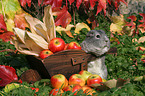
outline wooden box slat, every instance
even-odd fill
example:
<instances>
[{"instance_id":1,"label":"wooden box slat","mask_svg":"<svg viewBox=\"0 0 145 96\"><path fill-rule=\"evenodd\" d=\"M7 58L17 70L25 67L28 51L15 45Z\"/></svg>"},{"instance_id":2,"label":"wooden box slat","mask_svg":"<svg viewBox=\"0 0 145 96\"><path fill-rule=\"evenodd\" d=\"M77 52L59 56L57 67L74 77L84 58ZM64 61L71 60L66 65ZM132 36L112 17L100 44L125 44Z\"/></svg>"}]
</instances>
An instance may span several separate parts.
<instances>
[{"instance_id":1,"label":"wooden box slat","mask_svg":"<svg viewBox=\"0 0 145 96\"><path fill-rule=\"evenodd\" d=\"M42 59L31 56L27 56L28 61L30 62L31 68L32 68L38 71L42 78L49 78L54 75L57 74L63 74L67 77L65 78L69 78L72 74L79 73L79 71L83 70L87 70L87 62L93 58L96 58L92 56L93 55L88 54L82 50L77 50L73 49L71 50L66 50L58 52L42 60Z\"/></svg>"}]
</instances>

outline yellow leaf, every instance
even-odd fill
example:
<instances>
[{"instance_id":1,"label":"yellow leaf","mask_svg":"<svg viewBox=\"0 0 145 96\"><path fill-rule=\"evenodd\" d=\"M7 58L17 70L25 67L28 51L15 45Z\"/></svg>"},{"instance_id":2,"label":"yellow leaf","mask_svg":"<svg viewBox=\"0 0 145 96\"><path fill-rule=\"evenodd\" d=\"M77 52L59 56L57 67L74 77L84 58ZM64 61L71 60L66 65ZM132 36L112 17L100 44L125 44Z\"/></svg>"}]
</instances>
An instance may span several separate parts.
<instances>
[{"instance_id":1,"label":"yellow leaf","mask_svg":"<svg viewBox=\"0 0 145 96\"><path fill-rule=\"evenodd\" d=\"M76 27L74 25L68 24L66 28L60 27L62 26L58 26L57 25L56 30L61 36L61 32L63 31L70 37L74 38L71 32L70 31L72 27Z\"/></svg>"},{"instance_id":2,"label":"yellow leaf","mask_svg":"<svg viewBox=\"0 0 145 96\"><path fill-rule=\"evenodd\" d=\"M121 25L125 25L126 24L124 18L124 16L120 14L120 16L112 16L109 18L113 21L111 22L114 23L121 26Z\"/></svg>"},{"instance_id":3,"label":"yellow leaf","mask_svg":"<svg viewBox=\"0 0 145 96\"><path fill-rule=\"evenodd\" d=\"M78 23L77 22L76 27L74 32L79 34L81 29L85 28L89 30L87 31L90 31L90 29L88 25L84 23Z\"/></svg>"},{"instance_id":4,"label":"yellow leaf","mask_svg":"<svg viewBox=\"0 0 145 96\"><path fill-rule=\"evenodd\" d=\"M117 32L117 33L121 34L122 28L121 26L113 23L110 25L110 31L113 33Z\"/></svg>"}]
</instances>

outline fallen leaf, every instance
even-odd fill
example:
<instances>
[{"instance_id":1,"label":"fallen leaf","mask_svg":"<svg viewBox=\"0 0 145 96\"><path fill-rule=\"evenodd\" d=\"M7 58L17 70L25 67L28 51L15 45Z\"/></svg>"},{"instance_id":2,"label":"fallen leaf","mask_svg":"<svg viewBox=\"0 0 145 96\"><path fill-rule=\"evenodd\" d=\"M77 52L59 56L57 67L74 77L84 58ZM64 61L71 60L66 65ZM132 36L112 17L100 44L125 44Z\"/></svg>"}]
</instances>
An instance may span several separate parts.
<instances>
[{"instance_id":1,"label":"fallen leaf","mask_svg":"<svg viewBox=\"0 0 145 96\"><path fill-rule=\"evenodd\" d=\"M18 77L17 77L15 69L13 67L2 65L0 65L0 78L1 78L0 82L0 86L4 86L10 83L14 80L18 80Z\"/></svg>"},{"instance_id":2,"label":"fallen leaf","mask_svg":"<svg viewBox=\"0 0 145 96\"><path fill-rule=\"evenodd\" d=\"M139 22L143 22L143 24L138 25L138 27L142 27L145 32L145 14L143 13L138 13L144 18L142 20L138 20Z\"/></svg>"},{"instance_id":3,"label":"fallen leaf","mask_svg":"<svg viewBox=\"0 0 145 96\"><path fill-rule=\"evenodd\" d=\"M128 83L130 83L130 80L128 79L126 80L119 78L117 80L115 79L109 80L105 82L101 82L101 84L100 85L96 84L92 85L93 87L102 91L108 90L112 88L115 88L120 87Z\"/></svg>"},{"instance_id":4,"label":"fallen leaf","mask_svg":"<svg viewBox=\"0 0 145 96\"><path fill-rule=\"evenodd\" d=\"M79 34L81 29L86 28L89 32L91 30L87 24L83 23L77 23L75 27L75 28L74 32L78 34Z\"/></svg>"},{"instance_id":5,"label":"fallen leaf","mask_svg":"<svg viewBox=\"0 0 145 96\"><path fill-rule=\"evenodd\" d=\"M23 10L21 8L18 0L1 0L0 7L1 5L0 10L0 12L5 13L5 14L7 17L5 18L9 19L13 19L12 20L14 19L14 15L17 13L21 12Z\"/></svg>"},{"instance_id":6,"label":"fallen leaf","mask_svg":"<svg viewBox=\"0 0 145 96\"><path fill-rule=\"evenodd\" d=\"M126 26L131 26L131 29L135 28L135 25L137 25L133 22L137 20L136 16L133 15L126 18L131 19L131 22L127 22Z\"/></svg>"},{"instance_id":7,"label":"fallen leaf","mask_svg":"<svg viewBox=\"0 0 145 96\"><path fill-rule=\"evenodd\" d=\"M67 28L64 28L60 26L56 26L56 31L61 35L62 30L63 31L70 37L74 38L71 32L70 33L71 28L76 27L74 25L70 24L69 24L65 27Z\"/></svg>"},{"instance_id":8,"label":"fallen leaf","mask_svg":"<svg viewBox=\"0 0 145 96\"><path fill-rule=\"evenodd\" d=\"M1 33L5 31L7 31L6 22L5 24L4 18L2 14L0 14L0 33Z\"/></svg>"},{"instance_id":9,"label":"fallen leaf","mask_svg":"<svg viewBox=\"0 0 145 96\"><path fill-rule=\"evenodd\" d=\"M10 31L7 31L1 34L0 35L0 39L1 39L5 42L11 41L10 40L13 35L14 37L14 33Z\"/></svg>"},{"instance_id":10,"label":"fallen leaf","mask_svg":"<svg viewBox=\"0 0 145 96\"><path fill-rule=\"evenodd\" d=\"M15 27L17 27L21 29L25 30L26 27L28 27L28 25L24 17L25 13L21 13L23 14L19 14L15 15L14 21L15 25Z\"/></svg>"},{"instance_id":11,"label":"fallen leaf","mask_svg":"<svg viewBox=\"0 0 145 96\"><path fill-rule=\"evenodd\" d=\"M27 3L30 8L31 6L31 0L19 0L19 1L21 5L21 6L25 7Z\"/></svg>"}]
</instances>

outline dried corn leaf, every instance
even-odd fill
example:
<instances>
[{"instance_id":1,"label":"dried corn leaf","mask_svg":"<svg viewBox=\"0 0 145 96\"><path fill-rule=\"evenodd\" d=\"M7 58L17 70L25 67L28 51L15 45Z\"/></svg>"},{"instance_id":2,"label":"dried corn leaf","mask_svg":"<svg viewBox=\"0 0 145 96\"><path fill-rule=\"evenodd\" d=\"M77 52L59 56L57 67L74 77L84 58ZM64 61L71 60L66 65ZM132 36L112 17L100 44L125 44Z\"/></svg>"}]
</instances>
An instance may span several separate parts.
<instances>
[{"instance_id":1,"label":"dried corn leaf","mask_svg":"<svg viewBox=\"0 0 145 96\"><path fill-rule=\"evenodd\" d=\"M14 33L19 40L21 40L21 42L25 44L24 38L25 36L25 30L24 30L18 28L14 28Z\"/></svg>"},{"instance_id":2,"label":"dried corn leaf","mask_svg":"<svg viewBox=\"0 0 145 96\"><path fill-rule=\"evenodd\" d=\"M32 55L36 56L37 58L39 55L39 53L37 52L27 50L27 48L22 48L24 47L20 45L23 45L18 43L20 42L17 41L14 41L15 46L18 51L23 54Z\"/></svg>"},{"instance_id":3,"label":"dried corn leaf","mask_svg":"<svg viewBox=\"0 0 145 96\"><path fill-rule=\"evenodd\" d=\"M25 15L25 18L26 20L29 24L31 32L36 34L41 35L42 33L38 30L37 29L35 26L37 25L41 25L46 32L46 29L45 24L38 19L28 15Z\"/></svg>"},{"instance_id":4,"label":"dried corn leaf","mask_svg":"<svg viewBox=\"0 0 145 96\"><path fill-rule=\"evenodd\" d=\"M27 34L25 39L25 44L27 44L28 43L29 44L29 42L35 42L36 45L35 46L34 48L36 48L36 47L41 47L42 49L48 49L48 43L41 36L35 34L33 34L29 32L26 32ZM32 46L32 44L30 43L30 46ZM29 42L26 42L28 40ZM33 43L34 44L34 43ZM34 46L34 45L33 46Z\"/></svg>"},{"instance_id":5,"label":"dried corn leaf","mask_svg":"<svg viewBox=\"0 0 145 96\"><path fill-rule=\"evenodd\" d=\"M49 36L50 40L48 40L48 42L52 39L56 37L55 25L52 13L52 10L50 5L49 4L46 8L45 6L44 12L44 16L43 21L47 29L47 36Z\"/></svg>"}]
</instances>

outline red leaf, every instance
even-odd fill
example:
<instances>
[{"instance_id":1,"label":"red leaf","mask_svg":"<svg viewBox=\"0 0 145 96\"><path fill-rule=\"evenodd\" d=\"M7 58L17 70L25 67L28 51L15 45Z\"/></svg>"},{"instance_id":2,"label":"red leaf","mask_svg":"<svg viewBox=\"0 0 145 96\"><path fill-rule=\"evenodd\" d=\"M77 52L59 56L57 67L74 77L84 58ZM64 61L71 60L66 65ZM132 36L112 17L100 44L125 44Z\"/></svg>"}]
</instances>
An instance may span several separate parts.
<instances>
[{"instance_id":1,"label":"red leaf","mask_svg":"<svg viewBox=\"0 0 145 96\"><path fill-rule=\"evenodd\" d=\"M19 1L21 5L21 6L25 7L26 6L26 2L30 8L31 6L31 0L19 0Z\"/></svg>"},{"instance_id":2,"label":"red leaf","mask_svg":"<svg viewBox=\"0 0 145 96\"><path fill-rule=\"evenodd\" d=\"M62 0L44 0L45 1L42 0L39 0L38 0L38 4L40 7L41 2L42 3L42 4L43 5L41 6L50 4L52 7L52 8L61 7L62 5ZM44 1L43 2L43 4L42 2L42 1Z\"/></svg>"},{"instance_id":3,"label":"red leaf","mask_svg":"<svg viewBox=\"0 0 145 96\"><path fill-rule=\"evenodd\" d=\"M139 22L143 22L144 23L137 26L139 27L143 27L145 31L145 14L143 13L138 13L144 18L142 20L138 20Z\"/></svg>"},{"instance_id":4,"label":"red leaf","mask_svg":"<svg viewBox=\"0 0 145 96\"><path fill-rule=\"evenodd\" d=\"M9 31L7 31L1 34L0 35L0 39L1 39L5 42L10 41L12 35L13 37L14 35L14 33Z\"/></svg>"},{"instance_id":5,"label":"red leaf","mask_svg":"<svg viewBox=\"0 0 145 96\"><path fill-rule=\"evenodd\" d=\"M137 20L136 16L133 16L133 15L126 18L131 19L131 22L127 22L126 26L131 26L131 29L135 28L134 20L135 22Z\"/></svg>"},{"instance_id":6,"label":"red leaf","mask_svg":"<svg viewBox=\"0 0 145 96\"><path fill-rule=\"evenodd\" d=\"M28 28L28 25L24 17L25 14L23 13L21 14L15 15L14 21L15 25L15 27L17 27L21 29L24 29L24 31L27 26Z\"/></svg>"},{"instance_id":7,"label":"red leaf","mask_svg":"<svg viewBox=\"0 0 145 96\"><path fill-rule=\"evenodd\" d=\"M73 0L68 0L70 5L75 1Z\"/></svg>"},{"instance_id":8,"label":"red leaf","mask_svg":"<svg viewBox=\"0 0 145 96\"><path fill-rule=\"evenodd\" d=\"M90 0L90 5L92 10L93 8L96 4L96 2L99 0Z\"/></svg>"},{"instance_id":9,"label":"red leaf","mask_svg":"<svg viewBox=\"0 0 145 96\"><path fill-rule=\"evenodd\" d=\"M7 31L6 22L5 24L4 18L2 14L0 14L0 33L6 31Z\"/></svg>"},{"instance_id":10,"label":"red leaf","mask_svg":"<svg viewBox=\"0 0 145 96\"><path fill-rule=\"evenodd\" d=\"M14 68L9 66L1 65L0 66L0 78L1 78L0 82L0 86L4 86L10 83L14 80L18 80L18 77L17 76Z\"/></svg>"},{"instance_id":11,"label":"red leaf","mask_svg":"<svg viewBox=\"0 0 145 96\"><path fill-rule=\"evenodd\" d=\"M55 20L55 25L57 26L61 25L62 27L66 27L68 23L69 24L71 21L71 16L69 12L68 13L67 9L65 5L61 10L61 8L57 8L53 9L53 11L57 17Z\"/></svg>"},{"instance_id":12,"label":"red leaf","mask_svg":"<svg viewBox=\"0 0 145 96\"><path fill-rule=\"evenodd\" d=\"M82 0L77 0L76 5L76 6L78 10L82 2Z\"/></svg>"},{"instance_id":13,"label":"red leaf","mask_svg":"<svg viewBox=\"0 0 145 96\"><path fill-rule=\"evenodd\" d=\"M127 2L124 1L126 0L108 0L108 2L111 6L111 2L113 2L117 11L118 8L121 1L122 2L125 4L126 4L127 7Z\"/></svg>"},{"instance_id":14,"label":"red leaf","mask_svg":"<svg viewBox=\"0 0 145 96\"><path fill-rule=\"evenodd\" d=\"M103 10L104 10L104 15L106 15L106 3L107 5L106 0L99 0L99 3L97 7L97 11L96 15L99 13Z\"/></svg>"}]
</instances>

